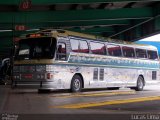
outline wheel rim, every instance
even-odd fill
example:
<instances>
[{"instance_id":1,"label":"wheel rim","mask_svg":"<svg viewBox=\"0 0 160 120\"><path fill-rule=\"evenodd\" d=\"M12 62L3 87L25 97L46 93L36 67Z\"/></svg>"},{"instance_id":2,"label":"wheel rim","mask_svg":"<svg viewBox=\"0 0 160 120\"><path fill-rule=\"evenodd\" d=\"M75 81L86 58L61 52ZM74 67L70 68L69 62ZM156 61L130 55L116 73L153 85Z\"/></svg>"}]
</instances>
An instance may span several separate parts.
<instances>
[{"instance_id":1,"label":"wheel rim","mask_svg":"<svg viewBox=\"0 0 160 120\"><path fill-rule=\"evenodd\" d=\"M80 88L80 84L81 84L79 79L75 79L74 82L74 88L75 90L79 90Z\"/></svg>"},{"instance_id":2,"label":"wheel rim","mask_svg":"<svg viewBox=\"0 0 160 120\"><path fill-rule=\"evenodd\" d=\"M138 87L141 89L143 89L143 83L142 79L139 79L138 83Z\"/></svg>"}]
</instances>

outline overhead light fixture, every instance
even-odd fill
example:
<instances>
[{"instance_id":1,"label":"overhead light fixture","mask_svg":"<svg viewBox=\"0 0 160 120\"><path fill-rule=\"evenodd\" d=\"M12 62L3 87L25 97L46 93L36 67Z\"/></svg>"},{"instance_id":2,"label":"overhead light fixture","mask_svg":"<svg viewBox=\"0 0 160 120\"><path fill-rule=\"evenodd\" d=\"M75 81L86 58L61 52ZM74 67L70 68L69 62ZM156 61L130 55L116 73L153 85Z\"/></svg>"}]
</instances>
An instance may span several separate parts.
<instances>
[{"instance_id":1,"label":"overhead light fixture","mask_svg":"<svg viewBox=\"0 0 160 120\"><path fill-rule=\"evenodd\" d=\"M39 31L41 29L27 29L29 30L25 30L28 31Z\"/></svg>"},{"instance_id":2,"label":"overhead light fixture","mask_svg":"<svg viewBox=\"0 0 160 120\"><path fill-rule=\"evenodd\" d=\"M14 30L0 30L0 32L12 32Z\"/></svg>"}]
</instances>

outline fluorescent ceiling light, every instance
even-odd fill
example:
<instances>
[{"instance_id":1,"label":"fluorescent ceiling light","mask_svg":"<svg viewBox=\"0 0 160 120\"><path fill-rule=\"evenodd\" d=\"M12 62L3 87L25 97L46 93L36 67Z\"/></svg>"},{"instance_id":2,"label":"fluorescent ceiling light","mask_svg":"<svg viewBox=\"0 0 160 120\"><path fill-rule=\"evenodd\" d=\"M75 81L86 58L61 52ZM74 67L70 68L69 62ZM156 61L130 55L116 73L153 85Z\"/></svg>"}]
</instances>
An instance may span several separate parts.
<instances>
[{"instance_id":1,"label":"fluorescent ceiling light","mask_svg":"<svg viewBox=\"0 0 160 120\"><path fill-rule=\"evenodd\" d=\"M29 30L25 30L28 31L37 31L41 29L27 29Z\"/></svg>"},{"instance_id":2,"label":"fluorescent ceiling light","mask_svg":"<svg viewBox=\"0 0 160 120\"><path fill-rule=\"evenodd\" d=\"M14 30L0 30L0 32L12 32Z\"/></svg>"}]
</instances>

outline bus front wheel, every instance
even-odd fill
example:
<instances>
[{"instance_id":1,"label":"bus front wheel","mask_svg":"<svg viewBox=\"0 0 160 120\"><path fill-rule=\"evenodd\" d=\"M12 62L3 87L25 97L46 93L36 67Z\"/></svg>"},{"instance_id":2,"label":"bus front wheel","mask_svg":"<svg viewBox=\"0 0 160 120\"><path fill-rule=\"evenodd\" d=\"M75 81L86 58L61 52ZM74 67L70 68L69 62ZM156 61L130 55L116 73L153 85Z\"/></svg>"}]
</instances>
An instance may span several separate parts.
<instances>
[{"instance_id":1,"label":"bus front wheel","mask_svg":"<svg viewBox=\"0 0 160 120\"><path fill-rule=\"evenodd\" d=\"M78 75L74 75L71 82L71 92L80 92L82 89L82 78Z\"/></svg>"},{"instance_id":2,"label":"bus front wheel","mask_svg":"<svg viewBox=\"0 0 160 120\"><path fill-rule=\"evenodd\" d=\"M144 80L142 76L139 76L137 82L137 86L135 88L136 91L142 91L144 87Z\"/></svg>"}]
</instances>

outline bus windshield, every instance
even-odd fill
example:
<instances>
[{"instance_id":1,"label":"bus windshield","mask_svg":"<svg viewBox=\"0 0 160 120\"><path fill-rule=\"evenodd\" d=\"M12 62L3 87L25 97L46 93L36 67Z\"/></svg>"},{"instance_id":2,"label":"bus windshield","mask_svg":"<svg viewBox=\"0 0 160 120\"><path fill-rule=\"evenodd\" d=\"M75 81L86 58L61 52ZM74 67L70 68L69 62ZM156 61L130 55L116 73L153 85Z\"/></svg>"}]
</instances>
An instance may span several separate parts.
<instances>
[{"instance_id":1,"label":"bus windshield","mask_svg":"<svg viewBox=\"0 0 160 120\"><path fill-rule=\"evenodd\" d=\"M44 37L42 38L32 38L20 40L18 48L16 52L15 59L19 60L28 59L52 59L54 57L56 46L56 40L53 38Z\"/></svg>"}]
</instances>

